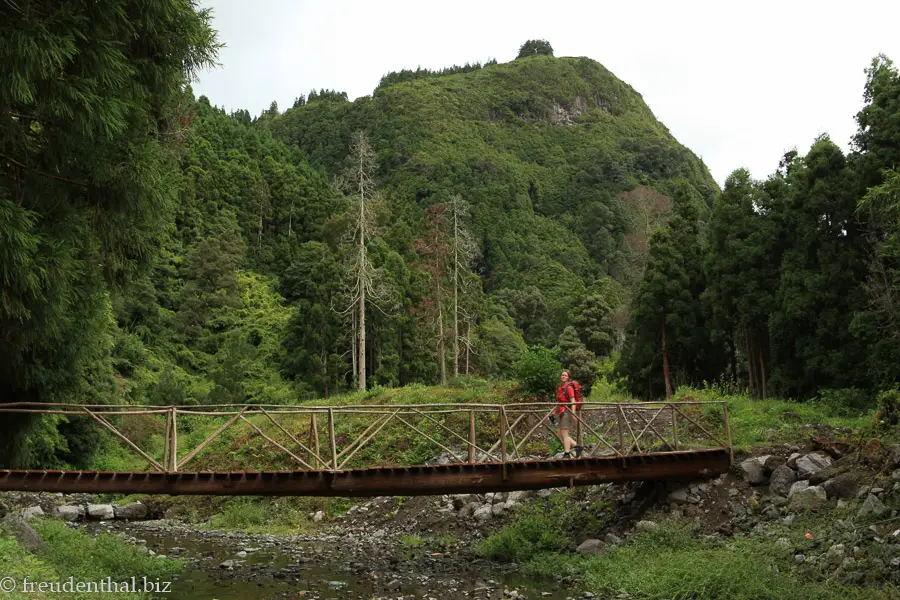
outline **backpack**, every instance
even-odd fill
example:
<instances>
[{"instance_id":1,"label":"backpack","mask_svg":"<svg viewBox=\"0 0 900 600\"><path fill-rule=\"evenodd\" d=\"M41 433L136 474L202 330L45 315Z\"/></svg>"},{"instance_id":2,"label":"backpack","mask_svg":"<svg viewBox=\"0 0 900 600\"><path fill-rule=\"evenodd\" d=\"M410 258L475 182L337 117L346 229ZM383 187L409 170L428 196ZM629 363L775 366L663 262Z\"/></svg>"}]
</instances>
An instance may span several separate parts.
<instances>
[{"instance_id":1,"label":"backpack","mask_svg":"<svg viewBox=\"0 0 900 600\"><path fill-rule=\"evenodd\" d=\"M571 380L567 385L567 387L572 387L574 392L574 399L575 407L576 411L581 409L583 402L583 396L582 387L577 381Z\"/></svg>"}]
</instances>

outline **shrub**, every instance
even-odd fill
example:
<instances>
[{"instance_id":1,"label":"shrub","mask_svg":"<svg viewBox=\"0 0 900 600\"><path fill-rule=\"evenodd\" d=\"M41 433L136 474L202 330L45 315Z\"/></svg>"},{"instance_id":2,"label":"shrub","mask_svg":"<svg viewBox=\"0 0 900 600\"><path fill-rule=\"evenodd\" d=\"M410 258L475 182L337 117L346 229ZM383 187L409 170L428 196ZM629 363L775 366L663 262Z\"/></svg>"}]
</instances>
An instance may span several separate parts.
<instances>
[{"instance_id":1,"label":"shrub","mask_svg":"<svg viewBox=\"0 0 900 600\"><path fill-rule=\"evenodd\" d=\"M525 350L514 366L516 377L522 390L528 393L537 394L545 394L552 393L557 384L562 367L561 363L556 359L557 349L548 349L542 346L531 346Z\"/></svg>"}]
</instances>

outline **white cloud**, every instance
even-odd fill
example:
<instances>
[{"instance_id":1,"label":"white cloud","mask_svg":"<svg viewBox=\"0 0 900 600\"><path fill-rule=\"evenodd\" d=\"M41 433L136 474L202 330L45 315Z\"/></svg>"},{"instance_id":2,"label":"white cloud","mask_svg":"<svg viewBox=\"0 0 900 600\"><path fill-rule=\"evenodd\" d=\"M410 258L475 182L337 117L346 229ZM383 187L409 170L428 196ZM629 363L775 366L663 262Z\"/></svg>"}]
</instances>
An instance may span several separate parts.
<instances>
[{"instance_id":1,"label":"white cloud","mask_svg":"<svg viewBox=\"0 0 900 600\"><path fill-rule=\"evenodd\" d=\"M214 8L214 23L227 47L220 53L221 68L203 74L194 91L229 109L246 108L255 114L275 100L283 110L311 89L330 88L346 91L351 99L372 93L382 75L390 71L420 66L433 69L494 57L502 63L513 59L524 40L538 38L550 40L557 56L587 56L598 61L640 92L654 113L679 141L702 157L720 185L731 171L744 165L759 179L774 171L783 152L794 146L804 153L817 135L826 132L846 149L855 130L854 114L861 108L865 68L879 51L900 62L900 37L896 33L900 3L864 1L827 6L822 2L661 2L437 2L267 0L251 4L243 0L204 0L203 5Z\"/></svg>"}]
</instances>

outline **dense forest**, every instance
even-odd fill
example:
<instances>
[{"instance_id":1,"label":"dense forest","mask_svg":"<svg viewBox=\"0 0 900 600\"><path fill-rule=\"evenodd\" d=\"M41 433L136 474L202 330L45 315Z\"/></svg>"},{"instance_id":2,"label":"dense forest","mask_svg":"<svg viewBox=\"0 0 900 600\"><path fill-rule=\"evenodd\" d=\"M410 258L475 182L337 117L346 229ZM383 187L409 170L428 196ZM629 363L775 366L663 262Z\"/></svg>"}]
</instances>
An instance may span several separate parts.
<instances>
[{"instance_id":1,"label":"dense forest","mask_svg":"<svg viewBox=\"0 0 900 600\"><path fill-rule=\"evenodd\" d=\"M0 401L161 404L286 403L376 386L445 383L462 376L511 379L529 352L559 360L587 384L603 375L642 399L667 395L679 385L716 382L801 400L827 393L850 405L865 404L900 378L900 73L884 55L870 63L853 149L848 155L825 135L803 156L791 150L765 180L738 168L720 190L700 159L676 141L635 90L590 58L555 58L548 42L528 41L513 62L387 73L371 95L350 102L344 92L315 89L282 113L274 102L256 118L246 109L227 112L189 88L193 75L214 63L219 45L208 14L187 0L115 8L105 0L88 7L51 10L45 1L23 0L0 5L0 57L15 68L0 72ZM7 420L1 442L20 465L76 463L91 452L92 438L84 423Z\"/></svg>"}]
</instances>

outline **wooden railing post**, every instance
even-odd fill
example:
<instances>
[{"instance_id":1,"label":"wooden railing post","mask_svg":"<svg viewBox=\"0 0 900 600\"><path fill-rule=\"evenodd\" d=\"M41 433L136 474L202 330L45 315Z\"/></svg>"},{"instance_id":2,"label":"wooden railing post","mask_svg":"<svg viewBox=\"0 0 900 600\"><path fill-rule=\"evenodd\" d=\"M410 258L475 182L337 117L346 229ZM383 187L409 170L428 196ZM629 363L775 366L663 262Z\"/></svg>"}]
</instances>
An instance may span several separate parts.
<instances>
[{"instance_id":1,"label":"wooden railing post","mask_svg":"<svg viewBox=\"0 0 900 600\"><path fill-rule=\"evenodd\" d=\"M729 454L730 460L730 464L734 465L734 458L732 437L730 427L730 423L727 402L723 402L724 416L724 422L726 430Z\"/></svg>"},{"instance_id":2,"label":"wooden railing post","mask_svg":"<svg viewBox=\"0 0 900 600\"><path fill-rule=\"evenodd\" d=\"M311 442L314 446L315 458L315 465L317 469L320 467L319 460L319 453L320 451L316 412L314 410L311 414L311 436L312 438Z\"/></svg>"},{"instance_id":3,"label":"wooden railing post","mask_svg":"<svg viewBox=\"0 0 900 600\"><path fill-rule=\"evenodd\" d=\"M578 447L583 447L583 433L582 420L584 417L584 412L583 407L576 411L573 407L573 413L576 417L576 443Z\"/></svg>"},{"instance_id":4,"label":"wooden railing post","mask_svg":"<svg viewBox=\"0 0 900 600\"><path fill-rule=\"evenodd\" d=\"M620 454L624 454L625 449L624 446L624 429L623 425L622 420L624 414L620 406L617 406L616 414L617 426L618 439L619 449Z\"/></svg>"},{"instance_id":5,"label":"wooden railing post","mask_svg":"<svg viewBox=\"0 0 900 600\"><path fill-rule=\"evenodd\" d=\"M475 413L471 409L469 412L469 424L468 447L468 463L472 465L475 461Z\"/></svg>"},{"instance_id":6,"label":"wooden railing post","mask_svg":"<svg viewBox=\"0 0 900 600\"><path fill-rule=\"evenodd\" d=\"M673 403L671 406L672 412L672 420L674 443L674 450L678 452L679 441L677 420L678 412Z\"/></svg>"},{"instance_id":7,"label":"wooden railing post","mask_svg":"<svg viewBox=\"0 0 900 600\"><path fill-rule=\"evenodd\" d=\"M501 462L505 464L507 461L507 450L506 443L507 429L508 425L506 419L506 414L505 409L502 405L499 409L500 446L501 454Z\"/></svg>"},{"instance_id":8,"label":"wooden railing post","mask_svg":"<svg viewBox=\"0 0 900 600\"><path fill-rule=\"evenodd\" d=\"M331 447L332 461L331 469L336 471L338 467L338 463L334 425L334 418L333 407L328 407L328 416L329 438Z\"/></svg>"},{"instance_id":9,"label":"wooden railing post","mask_svg":"<svg viewBox=\"0 0 900 600\"><path fill-rule=\"evenodd\" d=\"M169 464L167 467L169 471L173 473L178 471L177 460L177 409L173 406L171 409L171 430L170 435Z\"/></svg>"}]
</instances>

